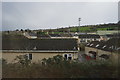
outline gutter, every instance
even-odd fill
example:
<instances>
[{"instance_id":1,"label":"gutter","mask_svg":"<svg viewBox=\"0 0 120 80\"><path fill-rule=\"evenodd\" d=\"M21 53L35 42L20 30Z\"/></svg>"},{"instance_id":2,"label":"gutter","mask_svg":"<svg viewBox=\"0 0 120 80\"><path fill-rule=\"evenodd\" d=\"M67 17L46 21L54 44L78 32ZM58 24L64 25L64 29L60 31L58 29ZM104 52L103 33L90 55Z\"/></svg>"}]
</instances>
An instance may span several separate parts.
<instances>
[{"instance_id":1,"label":"gutter","mask_svg":"<svg viewBox=\"0 0 120 80\"><path fill-rule=\"evenodd\" d=\"M7 53L7 52L11 53L9 52L22 53L52 53L50 52L54 53L58 52L59 53L65 53L63 52L68 53L78 53L78 50L73 51L75 50L2 50L2 53Z\"/></svg>"}]
</instances>

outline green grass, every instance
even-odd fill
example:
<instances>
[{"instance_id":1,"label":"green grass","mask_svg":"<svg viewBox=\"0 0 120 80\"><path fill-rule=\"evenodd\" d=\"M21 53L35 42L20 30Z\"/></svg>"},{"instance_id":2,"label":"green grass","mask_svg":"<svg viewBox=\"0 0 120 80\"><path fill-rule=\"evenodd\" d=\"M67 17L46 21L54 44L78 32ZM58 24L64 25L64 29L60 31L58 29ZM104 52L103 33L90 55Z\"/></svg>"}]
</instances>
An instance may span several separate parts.
<instances>
[{"instance_id":1,"label":"green grass","mask_svg":"<svg viewBox=\"0 0 120 80\"><path fill-rule=\"evenodd\" d=\"M80 33L81 32L87 32L92 31L91 27L79 27ZM77 32L78 28L78 27L73 27L75 28L70 28L70 31L73 32Z\"/></svg>"},{"instance_id":2,"label":"green grass","mask_svg":"<svg viewBox=\"0 0 120 80\"><path fill-rule=\"evenodd\" d=\"M95 32L99 30L117 30L119 26L113 25L115 26L103 26L105 27L99 26L89 26L81 27L83 26L79 27L80 33L81 32ZM69 29L71 30L69 31L73 32L77 32L78 28L78 27L73 27Z\"/></svg>"},{"instance_id":3,"label":"green grass","mask_svg":"<svg viewBox=\"0 0 120 80\"><path fill-rule=\"evenodd\" d=\"M110 28L99 28L96 30L108 30Z\"/></svg>"},{"instance_id":4,"label":"green grass","mask_svg":"<svg viewBox=\"0 0 120 80\"><path fill-rule=\"evenodd\" d=\"M81 30L79 31L83 31L82 32L91 30L91 28L89 27L83 27L79 28Z\"/></svg>"}]
</instances>

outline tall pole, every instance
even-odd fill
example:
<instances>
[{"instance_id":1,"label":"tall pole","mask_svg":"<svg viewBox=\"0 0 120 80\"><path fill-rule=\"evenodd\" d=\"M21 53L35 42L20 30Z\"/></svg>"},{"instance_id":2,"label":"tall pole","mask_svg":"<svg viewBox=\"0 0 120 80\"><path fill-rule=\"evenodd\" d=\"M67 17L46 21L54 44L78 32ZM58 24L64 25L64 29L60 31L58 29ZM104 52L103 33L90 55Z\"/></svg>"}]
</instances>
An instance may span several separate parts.
<instances>
[{"instance_id":1,"label":"tall pole","mask_svg":"<svg viewBox=\"0 0 120 80\"><path fill-rule=\"evenodd\" d=\"M80 32L80 29L79 31L80 27L80 23L81 19L80 17L78 20L79 21L78 32Z\"/></svg>"}]
</instances>

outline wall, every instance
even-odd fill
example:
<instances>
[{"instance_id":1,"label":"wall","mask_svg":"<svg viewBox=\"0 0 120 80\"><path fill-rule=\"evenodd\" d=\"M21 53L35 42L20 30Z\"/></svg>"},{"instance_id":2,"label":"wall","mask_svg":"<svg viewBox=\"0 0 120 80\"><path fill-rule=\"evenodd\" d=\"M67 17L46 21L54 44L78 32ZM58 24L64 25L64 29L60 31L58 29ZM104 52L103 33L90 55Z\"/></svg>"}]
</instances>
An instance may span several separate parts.
<instances>
[{"instance_id":1,"label":"wall","mask_svg":"<svg viewBox=\"0 0 120 80\"><path fill-rule=\"evenodd\" d=\"M120 64L120 61L119 60L120 54L116 53L112 54L112 60L115 65L116 65Z\"/></svg>"},{"instance_id":2,"label":"wall","mask_svg":"<svg viewBox=\"0 0 120 80\"><path fill-rule=\"evenodd\" d=\"M118 63L119 60L118 60L120 56L120 54L112 52L110 52L98 49L89 47L85 47L85 54L88 54L89 51L95 51L97 54L97 60L98 59L100 59L100 57L98 57L99 56L102 54L105 54L110 55L110 59L113 63L117 64L115 63Z\"/></svg>"},{"instance_id":3,"label":"wall","mask_svg":"<svg viewBox=\"0 0 120 80\"><path fill-rule=\"evenodd\" d=\"M89 47L85 47L85 54L88 54L90 50L91 51L97 52L97 49Z\"/></svg>"},{"instance_id":4,"label":"wall","mask_svg":"<svg viewBox=\"0 0 120 80\"><path fill-rule=\"evenodd\" d=\"M77 53L34 53L30 53L31 54L32 54L32 62L37 62L43 59L44 58L50 58L51 57L52 59L53 56L60 55L64 56L64 54L72 54L73 55L72 59L74 59L78 58ZM30 54L29 53L9 53L8 51L8 53L4 53L2 54L3 56L2 57L7 60L8 63L12 63L10 62L14 63L15 62L14 58L15 60L16 56L28 54Z\"/></svg>"}]
</instances>

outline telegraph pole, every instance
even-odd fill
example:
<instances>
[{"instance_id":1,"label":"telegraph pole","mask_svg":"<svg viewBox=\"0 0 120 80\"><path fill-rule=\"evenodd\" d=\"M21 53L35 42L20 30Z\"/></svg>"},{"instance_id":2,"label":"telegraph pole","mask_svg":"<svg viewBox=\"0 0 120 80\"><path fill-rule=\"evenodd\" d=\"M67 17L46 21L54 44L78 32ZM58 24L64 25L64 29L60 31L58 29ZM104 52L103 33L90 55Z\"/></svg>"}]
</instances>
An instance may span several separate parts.
<instances>
[{"instance_id":1,"label":"telegraph pole","mask_svg":"<svg viewBox=\"0 0 120 80\"><path fill-rule=\"evenodd\" d=\"M80 32L79 28L80 30L80 24L81 18L78 18L79 24L78 28L78 32Z\"/></svg>"}]
</instances>

